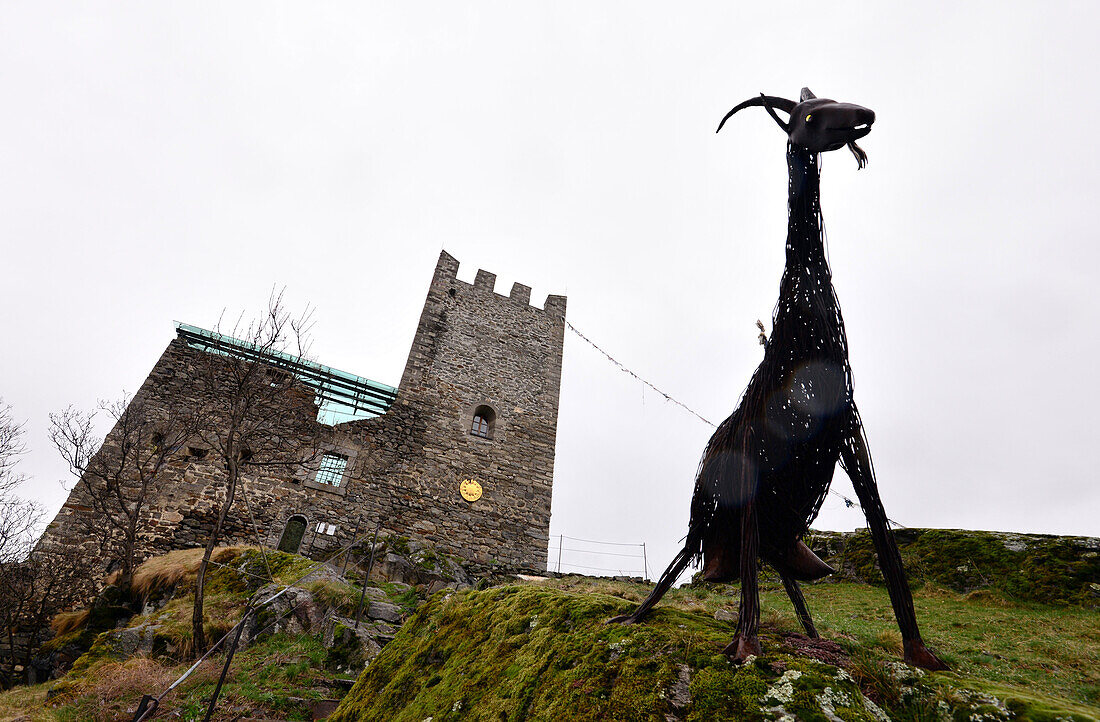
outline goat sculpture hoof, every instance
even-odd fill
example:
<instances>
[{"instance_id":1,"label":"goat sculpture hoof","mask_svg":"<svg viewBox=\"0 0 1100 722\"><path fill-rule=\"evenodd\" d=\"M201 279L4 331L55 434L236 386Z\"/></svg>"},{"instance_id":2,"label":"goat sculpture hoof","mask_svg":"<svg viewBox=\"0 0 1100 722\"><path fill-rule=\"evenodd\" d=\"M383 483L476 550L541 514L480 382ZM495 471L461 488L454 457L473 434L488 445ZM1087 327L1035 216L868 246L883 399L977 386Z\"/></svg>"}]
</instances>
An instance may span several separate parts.
<instances>
[{"instance_id":1,"label":"goat sculpture hoof","mask_svg":"<svg viewBox=\"0 0 1100 722\"><path fill-rule=\"evenodd\" d=\"M934 654L919 640L904 642L904 661L909 664L920 667L930 671L938 671L950 669L946 663L941 660Z\"/></svg>"},{"instance_id":2,"label":"goat sculpture hoof","mask_svg":"<svg viewBox=\"0 0 1100 722\"><path fill-rule=\"evenodd\" d=\"M738 634L722 652L730 658L732 662L740 664L746 661L749 656L760 656L762 653L759 641L757 637L746 638Z\"/></svg>"},{"instance_id":3,"label":"goat sculpture hoof","mask_svg":"<svg viewBox=\"0 0 1100 722\"><path fill-rule=\"evenodd\" d=\"M633 614L626 614L613 617L605 621L605 624L620 624L629 625L638 623L640 620Z\"/></svg>"}]
</instances>

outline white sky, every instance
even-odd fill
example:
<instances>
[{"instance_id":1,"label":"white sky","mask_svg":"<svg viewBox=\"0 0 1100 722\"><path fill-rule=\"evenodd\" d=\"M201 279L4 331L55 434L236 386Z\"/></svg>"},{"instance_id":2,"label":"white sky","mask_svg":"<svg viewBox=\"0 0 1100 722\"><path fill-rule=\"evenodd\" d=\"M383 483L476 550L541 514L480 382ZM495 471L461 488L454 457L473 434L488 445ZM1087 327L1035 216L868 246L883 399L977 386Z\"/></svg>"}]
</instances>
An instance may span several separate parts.
<instances>
[{"instance_id":1,"label":"white sky","mask_svg":"<svg viewBox=\"0 0 1100 722\"><path fill-rule=\"evenodd\" d=\"M2 246L0 394L27 423L29 494L59 508L65 470L46 438L48 412L135 390L173 336L173 319L210 327L223 310L259 309L272 286L285 286L291 306L316 306L313 353L321 362L391 384L398 382L436 257L443 247L464 263L459 276L470 281L479 266L496 273L502 293L516 280L533 286L537 304L550 292L569 295L569 320L627 365L716 422L731 411L761 355L753 322L770 317L782 272L786 190L783 135L761 110L744 111L717 137L715 124L731 106L760 92L796 98L800 87L877 111L864 172L844 150L824 157L823 198L834 278L847 324L857 391L888 515L907 525L1098 535L1097 387L1087 374L1100 353L1097 227L1098 13L1095 3L785 4L747 9L732 3L509 3L3 3L0 10L0 239ZM566 341L551 534L647 544L651 573L667 563L685 530L693 473L710 429L615 369L572 335ZM860 513L831 496L816 526L846 530L862 524ZM636 571L635 560L565 552L566 562ZM834 489L851 497L849 481L838 471Z\"/></svg>"}]
</instances>

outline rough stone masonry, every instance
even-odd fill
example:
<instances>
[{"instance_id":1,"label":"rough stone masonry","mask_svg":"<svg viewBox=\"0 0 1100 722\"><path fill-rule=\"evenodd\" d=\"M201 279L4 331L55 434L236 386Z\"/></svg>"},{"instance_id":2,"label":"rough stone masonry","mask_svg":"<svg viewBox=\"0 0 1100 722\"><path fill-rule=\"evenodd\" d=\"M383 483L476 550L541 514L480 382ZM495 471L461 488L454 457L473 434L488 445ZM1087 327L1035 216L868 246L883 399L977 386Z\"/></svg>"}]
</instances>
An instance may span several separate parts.
<instances>
[{"instance_id":1,"label":"rough stone masonry","mask_svg":"<svg viewBox=\"0 0 1100 722\"><path fill-rule=\"evenodd\" d=\"M401 381L389 410L378 416L329 425L316 421L308 425L322 453L304 464L278 472L247 470L223 532L224 543L256 543L246 501L250 503L263 544L322 558L351 541L357 524L361 535L381 523L381 533L421 540L476 567L535 572L545 570L550 515L566 297L549 295L542 309L530 305L530 288L516 282L507 297L494 292L495 275L479 270L472 285L457 279L458 261L443 251L435 270ZM224 493L225 470L216 455L189 443L168 465L164 482L143 526L141 558L205 544ZM147 404L202 405L189 375L207 351L196 347L182 334L170 343L135 396ZM81 479L45 533L41 545L61 545L95 559L94 542L81 534L76 515L92 515ZM307 388L286 393L287 407L316 419L317 409ZM459 492L462 480L478 481L481 497L470 502ZM319 475L324 458L346 465L323 484ZM100 453L109 453L113 435L109 434Z\"/></svg>"}]
</instances>

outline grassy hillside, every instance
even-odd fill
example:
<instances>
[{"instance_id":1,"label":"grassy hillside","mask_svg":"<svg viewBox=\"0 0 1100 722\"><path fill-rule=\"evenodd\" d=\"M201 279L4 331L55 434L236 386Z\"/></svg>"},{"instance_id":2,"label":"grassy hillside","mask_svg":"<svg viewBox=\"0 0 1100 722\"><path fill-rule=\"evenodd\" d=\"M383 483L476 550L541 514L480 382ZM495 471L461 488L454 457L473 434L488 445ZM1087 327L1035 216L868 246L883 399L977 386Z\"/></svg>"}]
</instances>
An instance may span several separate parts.
<instances>
[{"instance_id":1,"label":"grassy hillside","mask_svg":"<svg viewBox=\"0 0 1100 722\"><path fill-rule=\"evenodd\" d=\"M570 578L537 585L520 585L436 596L418 612L365 672L332 719L341 722L356 720L552 720L779 719L787 712L802 720L882 720L876 707L893 720L980 719L1100 719L1100 627L1095 610L1014 603L990 594L965 596L930 588L916 593L917 610L926 637L953 667L954 673L926 675L900 664L900 641L884 590L852 583L813 586L808 596L827 644L812 646L799 637L796 620L778 585L764 592L763 657L741 667L732 666L719 651L733 636L734 622L715 620L715 613L736 604L735 586L687 588L671 592L647 624L628 627L603 624L607 618L626 611L649 590L645 586Z\"/></svg>"},{"instance_id":2,"label":"grassy hillside","mask_svg":"<svg viewBox=\"0 0 1100 722\"><path fill-rule=\"evenodd\" d=\"M195 576L202 549L177 551L145 562L136 573L135 591L144 597L150 611L122 621L122 629L115 629L121 608L112 604L54 619L59 633L43 650L45 654L75 645L87 649L61 679L0 693L0 722L15 720L22 722L128 722L143 694L159 695L191 665L191 613ZM256 719L311 720L311 706L320 699L340 699L355 677L343 671L347 662L346 649L325 649L318 634L288 632L288 622L260 613L255 642L235 656L214 720ZM216 566L208 577L205 611L207 638L219 640L238 620L249 599L269 581L291 583L318 564L303 557L268 551L265 558L254 548L232 547L215 550ZM217 653L167 696L156 719L202 720L225 658ZM301 581L323 614L330 610L343 615L354 614L359 588L328 578ZM396 604L415 606L416 596L384 584ZM120 640L128 630L145 645L136 653Z\"/></svg>"},{"instance_id":3,"label":"grassy hillside","mask_svg":"<svg viewBox=\"0 0 1100 722\"><path fill-rule=\"evenodd\" d=\"M316 628L273 626L275 614L265 612L255 641L234 659L215 720L310 720L320 700L340 698L357 678L333 720L491 720L757 720L768 719L829 720L1100 720L1100 614L1097 609L1095 556L1088 544L967 532L908 530L901 547L916 580L915 603L925 640L953 667L952 673L924 674L900 663L900 639L885 589L874 584L877 572L859 534L814 541L850 581L806 585L806 596L824 640L805 639L778 581L762 577L762 657L738 668L720 653L734 635L737 585L700 584L671 591L647 623L630 627L604 624L605 619L628 610L649 592L649 585L576 577L531 582L482 580L477 590L437 592L386 583L372 592L412 615L360 676L362 659L343 642L326 649ZM191 601L198 549L151 559L136 574L136 591L147 604L147 612L128 618L117 595L105 594L95 609L56 618L57 635L44 652L82 654L61 679L0 694L0 721L124 722L143 693L159 694L189 666ZM258 589L269 582L291 583L316 564L301 557L246 548L219 549L207 592L207 634L215 640L228 630ZM158 719L201 720L225 658L216 655L165 698ZM302 582L321 614L353 615L361 586L330 574ZM1033 601L1053 587L1055 604Z\"/></svg>"},{"instance_id":4,"label":"grassy hillside","mask_svg":"<svg viewBox=\"0 0 1100 722\"><path fill-rule=\"evenodd\" d=\"M906 528L893 530L910 582L918 586L928 583L960 592L968 592L981 589L995 590L1012 599L1057 604L1097 604L1100 600L1100 539L1094 538L961 530ZM870 533L864 529L853 533L811 532L806 540L818 554L840 571L840 578L880 585L883 581Z\"/></svg>"}]
</instances>

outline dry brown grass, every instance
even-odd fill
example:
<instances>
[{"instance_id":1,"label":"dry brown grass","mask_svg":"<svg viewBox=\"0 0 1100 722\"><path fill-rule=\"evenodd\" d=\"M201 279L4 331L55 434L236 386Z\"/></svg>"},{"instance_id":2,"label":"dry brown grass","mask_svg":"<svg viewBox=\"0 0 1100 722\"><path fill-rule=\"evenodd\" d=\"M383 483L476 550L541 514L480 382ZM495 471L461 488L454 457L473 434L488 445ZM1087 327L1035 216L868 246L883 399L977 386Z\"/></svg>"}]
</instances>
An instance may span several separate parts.
<instances>
[{"instance_id":1,"label":"dry brown grass","mask_svg":"<svg viewBox=\"0 0 1100 722\"><path fill-rule=\"evenodd\" d=\"M126 722L131 719L137 700L144 694L160 695L182 672L184 667L169 668L149 658L139 657L125 661L105 664L97 670L94 680L74 686L71 696L73 701L79 700L84 710L88 710L88 702L95 707L94 717L87 718L96 722ZM180 687L167 695L164 701L166 709L194 686L214 681L220 672L221 662L217 660L209 660L201 665Z\"/></svg>"},{"instance_id":2,"label":"dry brown grass","mask_svg":"<svg viewBox=\"0 0 1100 722\"><path fill-rule=\"evenodd\" d=\"M90 691L103 703L129 696L138 696L148 693L158 693L169 685L176 678L174 672L151 659L142 657L137 657L124 662L110 663L103 666L97 671L94 682L90 687Z\"/></svg>"},{"instance_id":3,"label":"dry brown grass","mask_svg":"<svg viewBox=\"0 0 1100 722\"><path fill-rule=\"evenodd\" d=\"M998 607L1004 609L1008 609L1013 607L1015 603L996 590L990 589L980 589L968 593L963 597L967 602L979 604L988 607Z\"/></svg>"},{"instance_id":4,"label":"dry brown grass","mask_svg":"<svg viewBox=\"0 0 1100 722\"><path fill-rule=\"evenodd\" d=\"M761 617L763 626L772 628L787 632L801 632L802 628L796 617L792 614L786 611L772 607L768 607L763 610Z\"/></svg>"},{"instance_id":5,"label":"dry brown grass","mask_svg":"<svg viewBox=\"0 0 1100 722\"><path fill-rule=\"evenodd\" d=\"M900 632L896 629L885 629L879 633L875 639L875 645L887 651L896 655L901 655L903 650L902 639Z\"/></svg>"},{"instance_id":6,"label":"dry brown grass","mask_svg":"<svg viewBox=\"0 0 1100 722\"><path fill-rule=\"evenodd\" d=\"M594 578L575 575L570 575L555 579L550 579L539 584L573 592L603 594L617 597L637 602L641 601L645 595L639 592L638 585L602 578Z\"/></svg>"},{"instance_id":7,"label":"dry brown grass","mask_svg":"<svg viewBox=\"0 0 1100 722\"><path fill-rule=\"evenodd\" d=\"M183 682L165 696L165 703L177 702L186 697L191 690L202 685L215 683L220 676L224 661L219 655L215 655L205 661ZM181 665L170 672L170 680L164 687L160 688L162 690L186 670L186 665Z\"/></svg>"},{"instance_id":8,"label":"dry brown grass","mask_svg":"<svg viewBox=\"0 0 1100 722\"><path fill-rule=\"evenodd\" d=\"M155 592L175 586L188 577L197 573L203 554L203 548L190 549L173 551L146 561L135 570L132 588L135 594L147 596ZM216 547L210 559L215 562L223 562L239 555L251 547L243 546Z\"/></svg>"},{"instance_id":9,"label":"dry brown grass","mask_svg":"<svg viewBox=\"0 0 1100 722\"><path fill-rule=\"evenodd\" d=\"M47 685L42 684L33 686L17 686L9 690L0 692L0 720L7 722L15 720L38 720L44 716L42 710L46 702Z\"/></svg>"},{"instance_id":10,"label":"dry brown grass","mask_svg":"<svg viewBox=\"0 0 1100 722\"><path fill-rule=\"evenodd\" d=\"M60 613L54 616L50 622L50 626L58 637L59 636L66 634L85 625L91 614L90 608L76 611Z\"/></svg>"}]
</instances>

